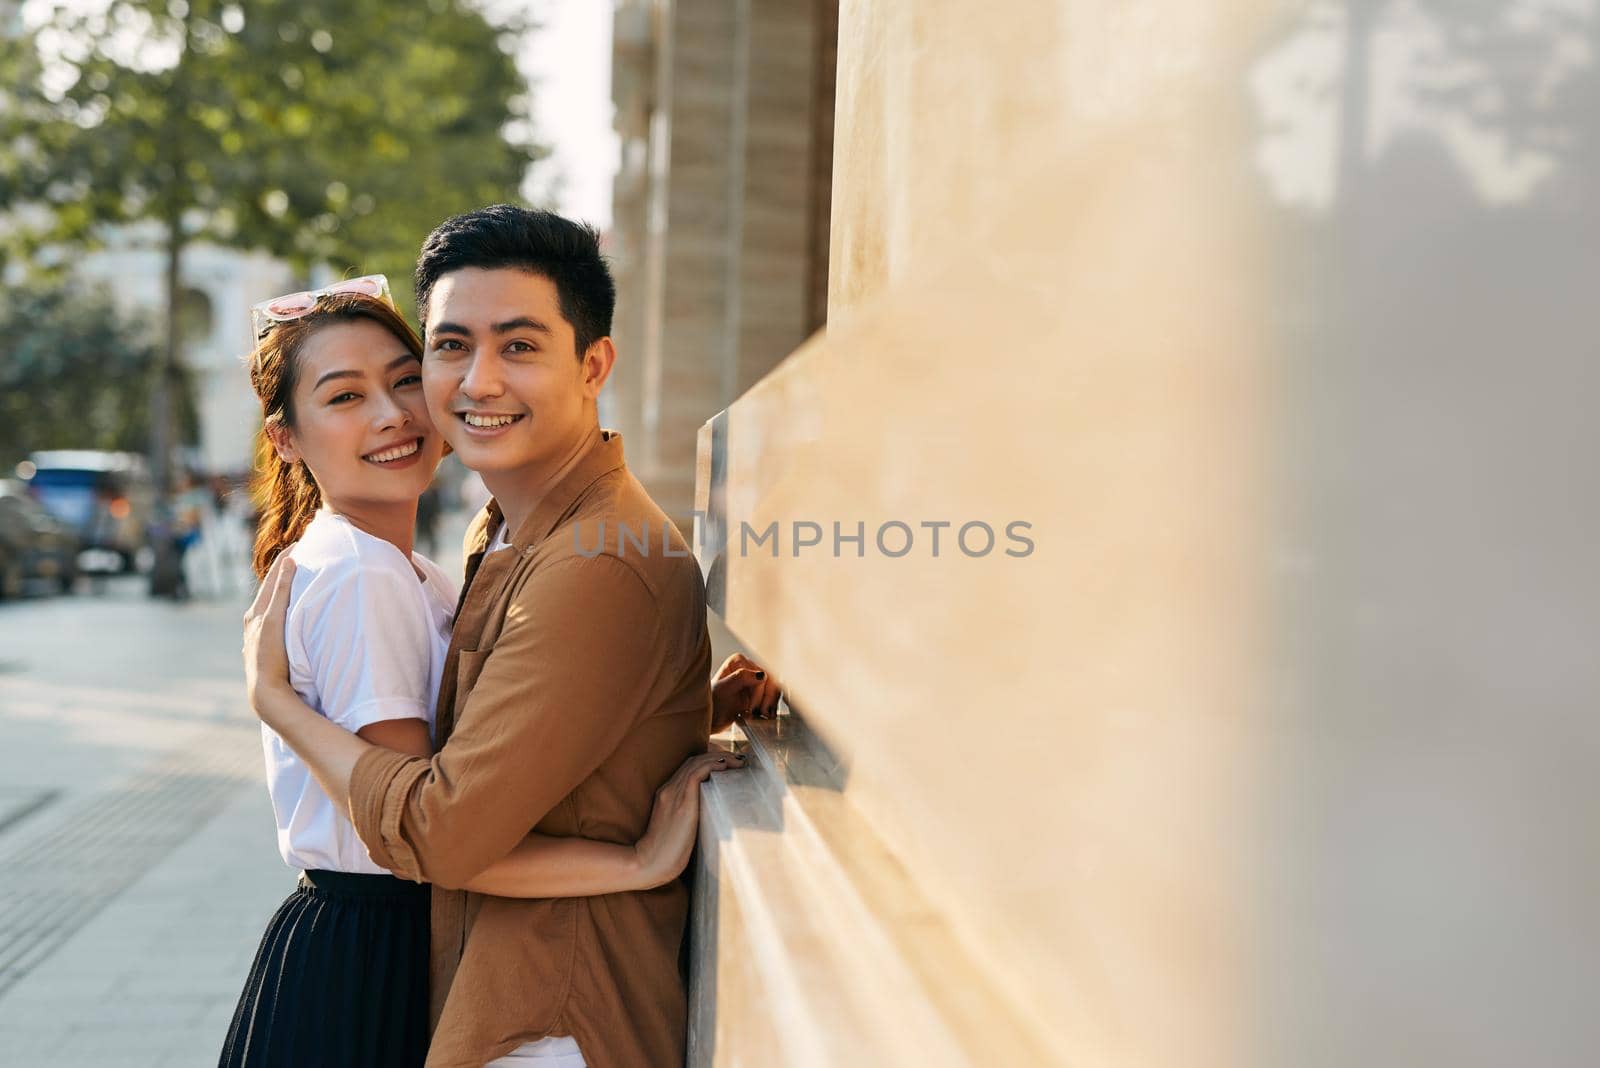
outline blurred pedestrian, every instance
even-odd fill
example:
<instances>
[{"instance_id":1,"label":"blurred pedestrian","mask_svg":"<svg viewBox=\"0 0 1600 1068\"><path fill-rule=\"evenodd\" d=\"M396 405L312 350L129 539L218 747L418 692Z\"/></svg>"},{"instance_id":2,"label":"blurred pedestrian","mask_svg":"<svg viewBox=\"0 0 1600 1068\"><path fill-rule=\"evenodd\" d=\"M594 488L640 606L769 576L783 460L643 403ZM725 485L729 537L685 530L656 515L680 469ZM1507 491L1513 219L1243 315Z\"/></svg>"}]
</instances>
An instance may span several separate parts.
<instances>
[{"instance_id":1,"label":"blurred pedestrian","mask_svg":"<svg viewBox=\"0 0 1600 1068\"><path fill-rule=\"evenodd\" d=\"M173 595L181 601L191 596L194 587L190 574L189 553L202 539L205 513L209 505L209 495L194 472L186 471L179 478L171 509L172 522L171 535L177 571L177 586Z\"/></svg>"}]
</instances>

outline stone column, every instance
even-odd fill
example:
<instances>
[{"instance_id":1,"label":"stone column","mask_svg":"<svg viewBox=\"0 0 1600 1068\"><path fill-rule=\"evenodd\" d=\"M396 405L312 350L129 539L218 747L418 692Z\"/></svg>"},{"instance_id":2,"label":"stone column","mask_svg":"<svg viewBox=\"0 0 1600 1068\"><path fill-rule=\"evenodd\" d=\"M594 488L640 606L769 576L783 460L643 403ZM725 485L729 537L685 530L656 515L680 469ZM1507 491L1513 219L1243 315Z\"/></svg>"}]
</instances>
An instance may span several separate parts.
<instances>
[{"instance_id":1,"label":"stone column","mask_svg":"<svg viewBox=\"0 0 1600 1068\"><path fill-rule=\"evenodd\" d=\"M619 146L619 168L613 184L613 221L605 248L619 292L611 331L620 355L602 398L602 422L622 433L629 463L640 470L647 453L643 419L643 365L646 307L651 120L654 110L657 53L656 14L649 0L624 0L616 9L613 31L612 89Z\"/></svg>"},{"instance_id":2,"label":"stone column","mask_svg":"<svg viewBox=\"0 0 1600 1068\"><path fill-rule=\"evenodd\" d=\"M627 251L627 295L635 304L619 322L627 332L622 356L637 366L637 416L626 389L617 390L639 428L629 446L630 461L668 512L686 521L692 504L696 430L710 415L729 404L819 326L818 275L825 277L826 241L815 221L826 214L826 186L820 182L832 154L827 125L819 117L832 109L831 47L822 47L818 34L832 32L836 3L785 3L778 0L673 0L653 5L651 92L647 121L642 121L637 88L624 92L624 75L618 74L619 129L624 129L624 179L619 181L616 248ZM638 46L639 4L619 8L619 26L627 18L630 36L619 35L617 60L631 87L646 84Z\"/></svg>"}]
</instances>

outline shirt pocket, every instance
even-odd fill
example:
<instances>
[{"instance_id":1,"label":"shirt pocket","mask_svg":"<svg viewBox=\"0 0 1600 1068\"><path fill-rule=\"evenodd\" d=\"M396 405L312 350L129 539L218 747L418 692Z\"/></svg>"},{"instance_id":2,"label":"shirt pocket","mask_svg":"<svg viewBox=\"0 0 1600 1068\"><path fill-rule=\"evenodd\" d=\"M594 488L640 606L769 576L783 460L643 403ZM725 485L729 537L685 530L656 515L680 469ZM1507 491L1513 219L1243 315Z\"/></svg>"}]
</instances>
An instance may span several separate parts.
<instances>
[{"instance_id":1,"label":"shirt pocket","mask_svg":"<svg viewBox=\"0 0 1600 1068\"><path fill-rule=\"evenodd\" d=\"M453 709L457 720L468 696L480 677L482 669L492 650L462 650L459 654L454 694L454 702Z\"/></svg>"}]
</instances>

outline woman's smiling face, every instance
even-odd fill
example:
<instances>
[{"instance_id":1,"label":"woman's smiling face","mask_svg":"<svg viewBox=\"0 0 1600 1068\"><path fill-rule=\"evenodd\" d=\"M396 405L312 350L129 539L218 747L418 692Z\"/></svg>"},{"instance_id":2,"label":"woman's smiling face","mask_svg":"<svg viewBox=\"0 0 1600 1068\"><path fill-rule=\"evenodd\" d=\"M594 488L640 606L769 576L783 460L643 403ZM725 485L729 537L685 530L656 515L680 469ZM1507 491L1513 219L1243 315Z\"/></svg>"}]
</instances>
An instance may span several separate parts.
<instances>
[{"instance_id":1,"label":"woman's smiling face","mask_svg":"<svg viewBox=\"0 0 1600 1068\"><path fill-rule=\"evenodd\" d=\"M327 324L305 339L300 349L292 407L292 425L283 429L275 439L280 457L288 461L305 460L327 504L337 512L347 503L398 504L414 502L428 485L442 456L444 442L430 421L422 390L420 362L403 341L377 322L364 319Z\"/></svg>"}]
</instances>

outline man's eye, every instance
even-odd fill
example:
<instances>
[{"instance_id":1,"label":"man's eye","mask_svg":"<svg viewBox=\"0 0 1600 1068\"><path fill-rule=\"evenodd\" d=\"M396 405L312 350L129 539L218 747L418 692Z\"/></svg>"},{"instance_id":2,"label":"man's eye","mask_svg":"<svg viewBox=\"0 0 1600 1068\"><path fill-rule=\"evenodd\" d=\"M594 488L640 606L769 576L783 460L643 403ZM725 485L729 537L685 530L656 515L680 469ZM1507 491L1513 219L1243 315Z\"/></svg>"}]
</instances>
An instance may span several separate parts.
<instances>
[{"instance_id":1,"label":"man's eye","mask_svg":"<svg viewBox=\"0 0 1600 1068\"><path fill-rule=\"evenodd\" d=\"M438 342L434 345L435 351L442 352L454 352L461 351L464 347L461 341L454 339L446 339Z\"/></svg>"},{"instance_id":2,"label":"man's eye","mask_svg":"<svg viewBox=\"0 0 1600 1068\"><path fill-rule=\"evenodd\" d=\"M538 352L537 348L528 342L522 341L513 341L507 347L507 351L522 353L527 353Z\"/></svg>"}]
</instances>

